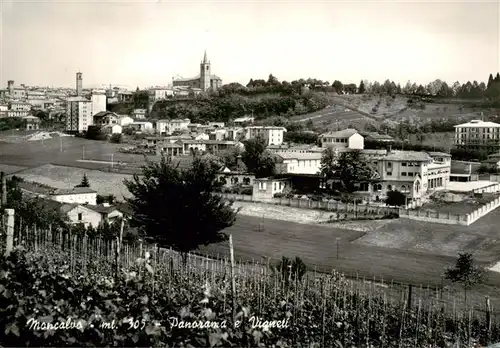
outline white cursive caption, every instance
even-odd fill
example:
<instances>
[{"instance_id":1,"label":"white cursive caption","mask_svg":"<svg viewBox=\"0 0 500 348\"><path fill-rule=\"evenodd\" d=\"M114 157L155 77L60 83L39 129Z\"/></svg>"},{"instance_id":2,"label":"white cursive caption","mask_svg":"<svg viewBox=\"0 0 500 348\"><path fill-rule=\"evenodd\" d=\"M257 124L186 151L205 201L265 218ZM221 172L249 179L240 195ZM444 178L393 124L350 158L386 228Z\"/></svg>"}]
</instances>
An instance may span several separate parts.
<instances>
[{"instance_id":1,"label":"white cursive caption","mask_svg":"<svg viewBox=\"0 0 500 348\"><path fill-rule=\"evenodd\" d=\"M192 321L188 322L172 317L169 320L171 327L190 329L220 328L227 328L227 321L225 320L219 322L217 321ZM289 319L267 321L255 316L251 316L249 320L252 328L266 329L273 328L288 328L289 324ZM236 320L233 327L237 328L241 325L241 321Z\"/></svg>"}]
</instances>

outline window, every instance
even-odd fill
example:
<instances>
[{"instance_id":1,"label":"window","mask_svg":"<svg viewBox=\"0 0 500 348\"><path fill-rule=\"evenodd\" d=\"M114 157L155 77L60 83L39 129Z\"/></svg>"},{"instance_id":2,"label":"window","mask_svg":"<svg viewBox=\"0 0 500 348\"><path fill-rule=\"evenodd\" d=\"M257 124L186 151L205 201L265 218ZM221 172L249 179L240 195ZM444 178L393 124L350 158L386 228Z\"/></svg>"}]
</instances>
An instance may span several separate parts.
<instances>
[{"instance_id":1,"label":"window","mask_svg":"<svg viewBox=\"0 0 500 348\"><path fill-rule=\"evenodd\" d=\"M407 166L407 163L403 162L402 165L403 166Z\"/></svg>"},{"instance_id":2,"label":"window","mask_svg":"<svg viewBox=\"0 0 500 348\"><path fill-rule=\"evenodd\" d=\"M388 176L392 176L392 172L387 172L386 175Z\"/></svg>"},{"instance_id":3,"label":"window","mask_svg":"<svg viewBox=\"0 0 500 348\"><path fill-rule=\"evenodd\" d=\"M388 191L392 191L392 185L388 185L387 188Z\"/></svg>"},{"instance_id":4,"label":"window","mask_svg":"<svg viewBox=\"0 0 500 348\"><path fill-rule=\"evenodd\" d=\"M82 221L82 213L78 213L78 221Z\"/></svg>"},{"instance_id":5,"label":"window","mask_svg":"<svg viewBox=\"0 0 500 348\"><path fill-rule=\"evenodd\" d=\"M412 172L408 172L408 176L414 176L414 173Z\"/></svg>"},{"instance_id":6,"label":"window","mask_svg":"<svg viewBox=\"0 0 500 348\"><path fill-rule=\"evenodd\" d=\"M405 172L401 172L402 177L403 176L407 176L407 173Z\"/></svg>"},{"instance_id":7,"label":"window","mask_svg":"<svg viewBox=\"0 0 500 348\"><path fill-rule=\"evenodd\" d=\"M392 166L392 162L388 162L387 165L388 168L391 168Z\"/></svg>"}]
</instances>

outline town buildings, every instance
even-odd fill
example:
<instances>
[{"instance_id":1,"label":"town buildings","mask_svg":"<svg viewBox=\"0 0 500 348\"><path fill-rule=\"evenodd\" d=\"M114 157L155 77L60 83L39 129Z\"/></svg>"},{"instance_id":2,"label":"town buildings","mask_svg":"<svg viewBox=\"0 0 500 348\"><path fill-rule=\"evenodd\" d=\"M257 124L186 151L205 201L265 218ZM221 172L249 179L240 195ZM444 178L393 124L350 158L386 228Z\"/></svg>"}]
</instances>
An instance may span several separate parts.
<instances>
[{"instance_id":1,"label":"town buildings","mask_svg":"<svg viewBox=\"0 0 500 348\"><path fill-rule=\"evenodd\" d=\"M200 64L200 73L196 77L190 78L179 78L177 79L173 78L173 87L183 87L198 88L202 90L200 91L206 92L210 90L215 91L222 86L222 80L218 76L211 74L211 64L207 57L206 51L205 51L203 59Z\"/></svg>"},{"instance_id":2,"label":"town buildings","mask_svg":"<svg viewBox=\"0 0 500 348\"><path fill-rule=\"evenodd\" d=\"M190 123L190 119L187 118L185 119L162 120L157 121L156 124L156 128L157 132L161 135L170 135L175 132L180 132L187 131Z\"/></svg>"},{"instance_id":3,"label":"town buildings","mask_svg":"<svg viewBox=\"0 0 500 348\"><path fill-rule=\"evenodd\" d=\"M455 134L454 143L457 148L462 149L478 150L481 149L487 150L490 152L497 152L500 148L500 124L478 120L473 120L469 122L455 126Z\"/></svg>"}]
</instances>

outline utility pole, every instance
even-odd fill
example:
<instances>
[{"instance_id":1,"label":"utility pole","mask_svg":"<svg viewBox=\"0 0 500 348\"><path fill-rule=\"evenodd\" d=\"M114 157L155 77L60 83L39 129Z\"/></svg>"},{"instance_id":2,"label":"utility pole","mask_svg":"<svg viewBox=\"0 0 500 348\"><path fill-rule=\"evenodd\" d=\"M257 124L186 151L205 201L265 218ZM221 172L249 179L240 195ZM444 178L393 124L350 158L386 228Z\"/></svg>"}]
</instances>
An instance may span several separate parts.
<instances>
[{"instance_id":1,"label":"utility pole","mask_svg":"<svg viewBox=\"0 0 500 348\"><path fill-rule=\"evenodd\" d=\"M85 148L86 147L82 146L82 160L85 160Z\"/></svg>"},{"instance_id":2,"label":"utility pole","mask_svg":"<svg viewBox=\"0 0 500 348\"><path fill-rule=\"evenodd\" d=\"M63 152L63 150L62 137L61 136L59 137L60 141L60 152Z\"/></svg>"},{"instance_id":3,"label":"utility pole","mask_svg":"<svg viewBox=\"0 0 500 348\"><path fill-rule=\"evenodd\" d=\"M113 168L113 162L114 164L113 159L114 154L111 154L111 168Z\"/></svg>"}]
</instances>

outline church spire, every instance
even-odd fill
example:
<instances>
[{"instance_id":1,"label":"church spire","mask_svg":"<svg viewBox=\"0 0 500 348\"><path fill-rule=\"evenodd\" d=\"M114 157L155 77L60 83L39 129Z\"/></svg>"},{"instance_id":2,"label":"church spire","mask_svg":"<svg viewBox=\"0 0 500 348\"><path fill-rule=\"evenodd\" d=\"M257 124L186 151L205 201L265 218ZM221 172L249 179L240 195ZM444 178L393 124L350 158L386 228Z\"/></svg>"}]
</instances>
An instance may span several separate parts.
<instances>
[{"instance_id":1,"label":"church spire","mask_svg":"<svg viewBox=\"0 0 500 348\"><path fill-rule=\"evenodd\" d=\"M204 64L208 63L206 49L205 49L204 53L203 64Z\"/></svg>"}]
</instances>

